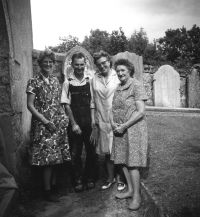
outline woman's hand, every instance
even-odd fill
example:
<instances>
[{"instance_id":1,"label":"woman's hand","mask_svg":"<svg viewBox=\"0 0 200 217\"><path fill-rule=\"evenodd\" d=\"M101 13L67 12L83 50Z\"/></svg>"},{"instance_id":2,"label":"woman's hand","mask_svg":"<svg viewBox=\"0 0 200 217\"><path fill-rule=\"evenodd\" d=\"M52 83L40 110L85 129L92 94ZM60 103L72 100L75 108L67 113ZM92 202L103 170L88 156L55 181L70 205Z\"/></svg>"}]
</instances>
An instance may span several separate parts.
<instances>
[{"instance_id":1,"label":"woman's hand","mask_svg":"<svg viewBox=\"0 0 200 217\"><path fill-rule=\"evenodd\" d=\"M113 131L121 124L113 123L112 123L111 126Z\"/></svg>"},{"instance_id":2,"label":"woman's hand","mask_svg":"<svg viewBox=\"0 0 200 217\"><path fill-rule=\"evenodd\" d=\"M98 129L97 125L94 125L92 128L92 130L90 138L90 142L95 145L97 145L98 139Z\"/></svg>"},{"instance_id":3,"label":"woman's hand","mask_svg":"<svg viewBox=\"0 0 200 217\"><path fill-rule=\"evenodd\" d=\"M50 121L46 123L45 126L50 132L50 133L54 134L52 133L56 132L56 127L53 122L50 122Z\"/></svg>"},{"instance_id":4,"label":"woman's hand","mask_svg":"<svg viewBox=\"0 0 200 217\"><path fill-rule=\"evenodd\" d=\"M92 129L96 128L97 127L95 122L92 118L92 122L91 125Z\"/></svg>"},{"instance_id":5,"label":"woman's hand","mask_svg":"<svg viewBox=\"0 0 200 217\"><path fill-rule=\"evenodd\" d=\"M127 128L125 124L118 124L113 131L115 135L116 134L123 134Z\"/></svg>"}]
</instances>

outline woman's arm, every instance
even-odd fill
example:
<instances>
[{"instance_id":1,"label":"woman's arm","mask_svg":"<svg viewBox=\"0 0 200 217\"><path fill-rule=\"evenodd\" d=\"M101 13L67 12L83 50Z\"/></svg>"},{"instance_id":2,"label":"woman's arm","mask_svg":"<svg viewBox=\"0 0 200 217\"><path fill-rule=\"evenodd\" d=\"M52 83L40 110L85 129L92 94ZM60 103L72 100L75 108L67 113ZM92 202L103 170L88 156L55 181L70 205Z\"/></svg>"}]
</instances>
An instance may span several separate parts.
<instances>
[{"instance_id":1,"label":"woman's arm","mask_svg":"<svg viewBox=\"0 0 200 217\"><path fill-rule=\"evenodd\" d=\"M42 114L38 112L36 108L34 106L35 94L29 93L27 93L27 107L28 109L36 119L40 121L44 124L46 124L50 121L46 119Z\"/></svg>"},{"instance_id":2,"label":"woman's arm","mask_svg":"<svg viewBox=\"0 0 200 217\"><path fill-rule=\"evenodd\" d=\"M144 116L145 110L145 105L144 101L140 100L136 101L136 105L137 111L136 113L135 111L128 121L122 124L115 128L114 132L116 133L120 133L120 134L124 132L125 130L133 125L140 119Z\"/></svg>"},{"instance_id":3,"label":"woman's arm","mask_svg":"<svg viewBox=\"0 0 200 217\"><path fill-rule=\"evenodd\" d=\"M35 95L31 93L27 93L27 107L28 109L36 119L43 123L48 130L52 133L54 133L56 130L56 128L54 124L44 117L45 116L38 112L38 111L34 106Z\"/></svg>"},{"instance_id":4,"label":"woman's arm","mask_svg":"<svg viewBox=\"0 0 200 217\"><path fill-rule=\"evenodd\" d=\"M126 127L127 128L131 127L133 125L140 119L144 116L145 112L145 105L144 101L140 100L141 101L136 101L136 104L137 112L135 112L129 120L125 123L124 123Z\"/></svg>"},{"instance_id":5,"label":"woman's arm","mask_svg":"<svg viewBox=\"0 0 200 217\"><path fill-rule=\"evenodd\" d=\"M118 124L115 123L113 119L113 117L112 108L109 113L109 118L112 129L113 130L115 130L118 125Z\"/></svg>"}]
</instances>

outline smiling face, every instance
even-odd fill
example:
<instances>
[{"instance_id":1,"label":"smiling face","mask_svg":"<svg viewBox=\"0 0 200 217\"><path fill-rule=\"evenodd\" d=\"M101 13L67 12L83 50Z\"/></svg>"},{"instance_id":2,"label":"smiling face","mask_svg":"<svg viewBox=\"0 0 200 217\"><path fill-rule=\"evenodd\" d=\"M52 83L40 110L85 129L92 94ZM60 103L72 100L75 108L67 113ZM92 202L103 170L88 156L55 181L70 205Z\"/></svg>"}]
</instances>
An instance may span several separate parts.
<instances>
[{"instance_id":1,"label":"smiling face","mask_svg":"<svg viewBox=\"0 0 200 217\"><path fill-rule=\"evenodd\" d=\"M122 65L118 65L116 68L116 72L119 79L122 85L123 84L127 84L125 83L129 80L130 76L130 72L128 68L126 66Z\"/></svg>"},{"instance_id":2,"label":"smiling face","mask_svg":"<svg viewBox=\"0 0 200 217\"><path fill-rule=\"evenodd\" d=\"M103 57L99 58L96 62L96 64L98 68L102 74L103 75L107 75L109 73L110 69L110 61L107 60L107 57Z\"/></svg>"},{"instance_id":3,"label":"smiling face","mask_svg":"<svg viewBox=\"0 0 200 217\"><path fill-rule=\"evenodd\" d=\"M85 65L86 65L85 60L84 58L75 58L72 63L72 66L74 70L74 74L79 77L84 75Z\"/></svg>"},{"instance_id":4,"label":"smiling face","mask_svg":"<svg viewBox=\"0 0 200 217\"><path fill-rule=\"evenodd\" d=\"M46 76L47 76L52 73L53 69L53 62L51 58L47 57L45 57L42 61L40 65L42 70L42 73Z\"/></svg>"}]
</instances>

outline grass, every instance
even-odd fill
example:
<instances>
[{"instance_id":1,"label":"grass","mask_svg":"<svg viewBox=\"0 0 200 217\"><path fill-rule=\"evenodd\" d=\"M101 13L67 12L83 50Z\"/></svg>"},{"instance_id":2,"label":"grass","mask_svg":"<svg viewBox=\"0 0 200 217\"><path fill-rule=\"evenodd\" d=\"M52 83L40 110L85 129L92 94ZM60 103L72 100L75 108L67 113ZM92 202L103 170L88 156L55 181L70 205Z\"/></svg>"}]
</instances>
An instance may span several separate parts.
<instances>
[{"instance_id":1,"label":"grass","mask_svg":"<svg viewBox=\"0 0 200 217\"><path fill-rule=\"evenodd\" d=\"M172 116L150 115L148 116L149 132L150 159L148 175L144 182L150 191L155 197L158 202L163 208L165 213L169 216L189 217L200 216L200 179L199 181L200 173L200 116Z\"/></svg>"}]
</instances>

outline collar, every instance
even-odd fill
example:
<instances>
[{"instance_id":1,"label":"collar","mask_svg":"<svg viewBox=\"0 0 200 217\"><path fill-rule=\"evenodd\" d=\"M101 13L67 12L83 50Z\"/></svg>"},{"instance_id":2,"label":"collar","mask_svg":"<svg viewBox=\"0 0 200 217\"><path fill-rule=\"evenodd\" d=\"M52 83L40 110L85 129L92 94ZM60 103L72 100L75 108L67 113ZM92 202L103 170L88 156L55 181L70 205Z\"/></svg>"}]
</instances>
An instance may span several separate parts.
<instances>
[{"instance_id":1,"label":"collar","mask_svg":"<svg viewBox=\"0 0 200 217\"><path fill-rule=\"evenodd\" d=\"M47 77L45 77L41 72L40 74L40 78L48 84L50 83L50 75Z\"/></svg>"},{"instance_id":2,"label":"collar","mask_svg":"<svg viewBox=\"0 0 200 217\"><path fill-rule=\"evenodd\" d=\"M117 76L116 71L113 69L111 69L111 73L109 77L113 76ZM99 78L103 78L105 76L101 76L103 75L99 72L97 72L97 75Z\"/></svg>"},{"instance_id":3,"label":"collar","mask_svg":"<svg viewBox=\"0 0 200 217\"><path fill-rule=\"evenodd\" d=\"M128 89L133 82L134 80L134 78L129 78L129 79L126 84L123 85L119 84L118 89L119 91L123 90Z\"/></svg>"},{"instance_id":4,"label":"collar","mask_svg":"<svg viewBox=\"0 0 200 217\"><path fill-rule=\"evenodd\" d=\"M84 71L84 75L82 79L82 80L77 79L77 78L74 74L74 70L69 76L70 81L71 80L75 80L81 83L84 82L86 82L84 81L90 79L90 78L87 74L86 76L86 71Z\"/></svg>"}]
</instances>

